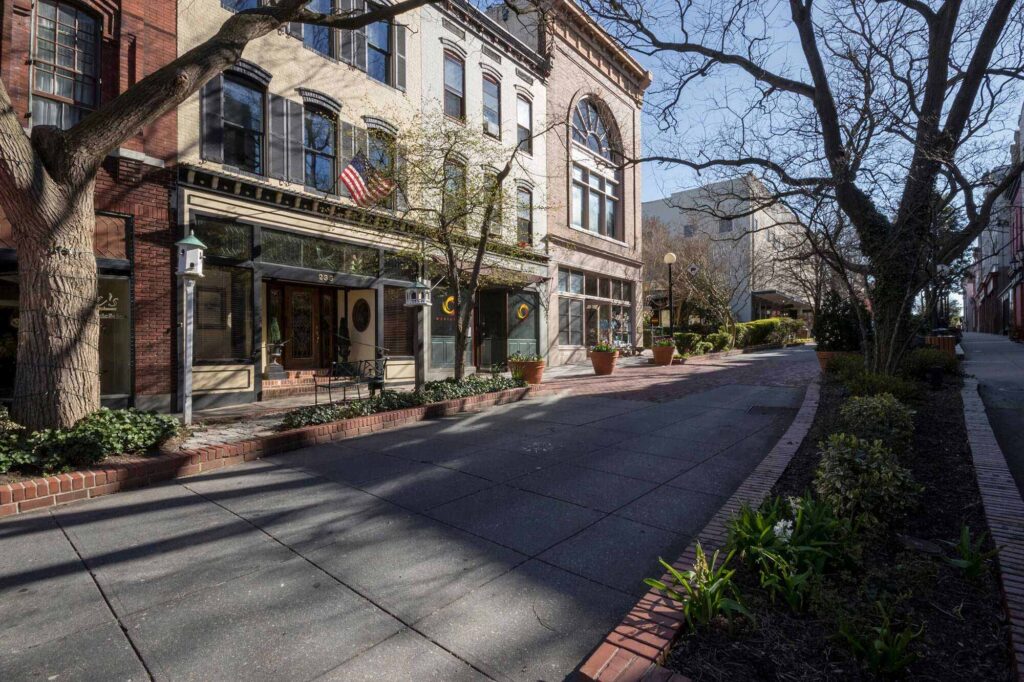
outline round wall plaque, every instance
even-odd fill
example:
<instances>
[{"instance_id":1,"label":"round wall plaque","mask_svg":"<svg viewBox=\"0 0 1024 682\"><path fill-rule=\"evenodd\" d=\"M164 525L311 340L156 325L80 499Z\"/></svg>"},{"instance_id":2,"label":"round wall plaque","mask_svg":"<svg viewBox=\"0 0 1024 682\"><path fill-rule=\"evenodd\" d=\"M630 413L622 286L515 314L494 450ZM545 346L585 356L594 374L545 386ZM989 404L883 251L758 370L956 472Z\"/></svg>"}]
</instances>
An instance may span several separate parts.
<instances>
[{"instance_id":1,"label":"round wall plaque","mask_svg":"<svg viewBox=\"0 0 1024 682\"><path fill-rule=\"evenodd\" d=\"M356 331L363 332L368 328L371 318L371 310L368 302L364 299L360 299L353 305L352 315L353 325Z\"/></svg>"}]
</instances>

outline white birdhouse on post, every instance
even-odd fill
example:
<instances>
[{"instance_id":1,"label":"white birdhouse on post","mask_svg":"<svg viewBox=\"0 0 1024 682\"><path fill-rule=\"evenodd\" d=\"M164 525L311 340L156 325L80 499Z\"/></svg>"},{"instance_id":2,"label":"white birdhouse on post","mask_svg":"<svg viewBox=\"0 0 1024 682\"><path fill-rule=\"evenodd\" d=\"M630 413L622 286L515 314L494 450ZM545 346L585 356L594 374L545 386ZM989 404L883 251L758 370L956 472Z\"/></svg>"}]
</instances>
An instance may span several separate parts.
<instances>
[{"instance_id":1,"label":"white birdhouse on post","mask_svg":"<svg viewBox=\"0 0 1024 682\"><path fill-rule=\"evenodd\" d=\"M192 233L175 244L178 250L178 269L176 274L180 277L189 278L203 278L204 251L206 246Z\"/></svg>"},{"instance_id":2,"label":"white birdhouse on post","mask_svg":"<svg viewBox=\"0 0 1024 682\"><path fill-rule=\"evenodd\" d=\"M185 425L192 424L192 373L195 319L194 304L196 279L203 277L204 245L195 235L191 234L174 244L178 250L178 267L177 272L182 288L182 354L181 408Z\"/></svg>"},{"instance_id":3,"label":"white birdhouse on post","mask_svg":"<svg viewBox=\"0 0 1024 682\"><path fill-rule=\"evenodd\" d=\"M416 310L416 319L414 343L415 365L415 387L417 392L422 390L425 384L425 362L423 329L425 321L425 309L432 306L431 293L431 287L418 280L413 286L407 288L405 306Z\"/></svg>"}]
</instances>

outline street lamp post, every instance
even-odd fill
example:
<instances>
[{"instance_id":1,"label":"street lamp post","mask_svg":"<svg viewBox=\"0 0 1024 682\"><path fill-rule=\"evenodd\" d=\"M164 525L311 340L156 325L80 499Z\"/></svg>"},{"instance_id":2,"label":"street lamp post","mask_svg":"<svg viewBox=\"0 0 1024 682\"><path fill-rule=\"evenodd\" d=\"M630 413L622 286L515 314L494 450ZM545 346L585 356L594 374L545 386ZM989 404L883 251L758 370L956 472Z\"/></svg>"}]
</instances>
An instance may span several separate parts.
<instances>
[{"instance_id":1,"label":"street lamp post","mask_svg":"<svg viewBox=\"0 0 1024 682\"><path fill-rule=\"evenodd\" d=\"M183 315L182 371L181 404L184 425L189 426L192 422L192 369L194 350L194 311L195 283L197 279L203 277L204 244L192 233L175 244L178 250L178 268L176 273L182 285Z\"/></svg>"},{"instance_id":2,"label":"street lamp post","mask_svg":"<svg viewBox=\"0 0 1024 682\"><path fill-rule=\"evenodd\" d=\"M677 259L676 254L669 252L664 255L663 261L668 266L668 294L669 316L669 335L670 339L674 339L674 312L673 289L673 280L672 267Z\"/></svg>"}]
</instances>

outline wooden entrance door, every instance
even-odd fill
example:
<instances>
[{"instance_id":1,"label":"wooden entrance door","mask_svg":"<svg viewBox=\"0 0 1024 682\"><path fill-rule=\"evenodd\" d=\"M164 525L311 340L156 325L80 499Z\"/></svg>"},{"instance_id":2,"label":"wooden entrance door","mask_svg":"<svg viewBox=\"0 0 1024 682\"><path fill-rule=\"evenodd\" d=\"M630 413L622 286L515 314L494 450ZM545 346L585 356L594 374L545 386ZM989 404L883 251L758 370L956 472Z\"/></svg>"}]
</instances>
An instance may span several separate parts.
<instances>
[{"instance_id":1,"label":"wooden entrance door","mask_svg":"<svg viewBox=\"0 0 1024 682\"><path fill-rule=\"evenodd\" d=\"M319 306L319 299L316 287L308 287L286 286L285 291L285 315L287 340L284 357L286 369L295 370L318 368Z\"/></svg>"}]
</instances>

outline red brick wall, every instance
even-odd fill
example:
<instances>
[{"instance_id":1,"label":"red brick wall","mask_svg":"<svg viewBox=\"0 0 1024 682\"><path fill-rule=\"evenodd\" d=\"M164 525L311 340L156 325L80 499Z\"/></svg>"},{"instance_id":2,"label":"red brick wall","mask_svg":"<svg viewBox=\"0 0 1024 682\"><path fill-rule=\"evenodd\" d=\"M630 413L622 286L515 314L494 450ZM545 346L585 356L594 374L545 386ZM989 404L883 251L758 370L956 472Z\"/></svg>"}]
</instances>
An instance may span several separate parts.
<instances>
[{"instance_id":1,"label":"red brick wall","mask_svg":"<svg viewBox=\"0 0 1024 682\"><path fill-rule=\"evenodd\" d=\"M97 177L95 208L130 215L134 223L134 321L136 356L136 394L168 394L174 391L175 375L172 245L174 240L171 200L177 140L176 115L174 109L121 145L125 149L144 154L165 163L165 168L125 158L107 158ZM77 4L95 13L101 23L100 69L102 75L101 102L108 100L175 58L177 0L79 0ZM0 3L0 76L27 128L29 124L29 65L32 12L31 0L10 0Z\"/></svg>"}]
</instances>

